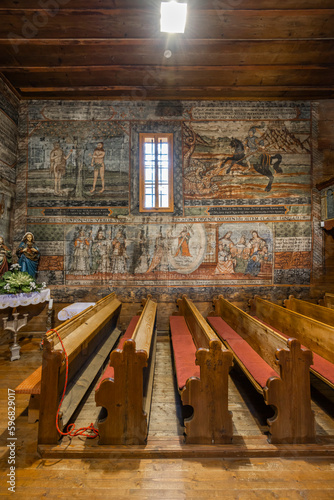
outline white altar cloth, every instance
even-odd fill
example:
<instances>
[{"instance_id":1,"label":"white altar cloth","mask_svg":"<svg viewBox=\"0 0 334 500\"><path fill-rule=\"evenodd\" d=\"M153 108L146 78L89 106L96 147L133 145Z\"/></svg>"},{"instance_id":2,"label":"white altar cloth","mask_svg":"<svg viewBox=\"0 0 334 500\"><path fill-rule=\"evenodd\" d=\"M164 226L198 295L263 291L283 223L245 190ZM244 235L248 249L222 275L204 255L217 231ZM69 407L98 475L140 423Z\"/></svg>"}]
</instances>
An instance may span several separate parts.
<instances>
[{"instance_id":1,"label":"white altar cloth","mask_svg":"<svg viewBox=\"0 0 334 500\"><path fill-rule=\"evenodd\" d=\"M0 295L0 309L5 309L8 307L13 307L11 308L22 306L28 306L28 305L41 303L50 300L50 289L46 288L40 292L34 292L14 294L8 294Z\"/></svg>"},{"instance_id":2,"label":"white altar cloth","mask_svg":"<svg viewBox=\"0 0 334 500\"><path fill-rule=\"evenodd\" d=\"M60 321L64 321L71 318L89 307L95 305L95 302L77 302L79 303L74 303L64 308L58 312L58 318Z\"/></svg>"}]
</instances>

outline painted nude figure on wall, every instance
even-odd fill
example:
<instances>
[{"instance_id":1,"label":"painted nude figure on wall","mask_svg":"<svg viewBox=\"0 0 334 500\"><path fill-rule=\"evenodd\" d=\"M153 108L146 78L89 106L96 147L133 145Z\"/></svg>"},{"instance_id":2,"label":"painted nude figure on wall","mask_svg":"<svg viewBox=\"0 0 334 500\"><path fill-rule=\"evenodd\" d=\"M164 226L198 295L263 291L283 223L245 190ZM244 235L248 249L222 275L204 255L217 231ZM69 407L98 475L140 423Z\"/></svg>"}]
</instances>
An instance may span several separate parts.
<instances>
[{"instance_id":1,"label":"painted nude figure on wall","mask_svg":"<svg viewBox=\"0 0 334 500\"><path fill-rule=\"evenodd\" d=\"M96 185L99 173L100 173L101 182L102 186L101 190L98 192L102 193L105 190L104 183L105 166L104 162L105 152L103 148L103 142L99 142L92 156L91 166L94 168L94 173L93 186L90 191L92 194L95 190Z\"/></svg>"},{"instance_id":2,"label":"painted nude figure on wall","mask_svg":"<svg viewBox=\"0 0 334 500\"><path fill-rule=\"evenodd\" d=\"M11 262L12 254L8 247L5 245L4 240L2 236L0 236L0 277L6 272L9 270L9 265Z\"/></svg>"},{"instance_id":3,"label":"painted nude figure on wall","mask_svg":"<svg viewBox=\"0 0 334 500\"><path fill-rule=\"evenodd\" d=\"M50 154L50 172L54 175L55 179L55 194L61 194L61 177L65 174L66 170L66 162L72 153L72 148L69 153L66 157L58 142L54 144L54 147Z\"/></svg>"},{"instance_id":4,"label":"painted nude figure on wall","mask_svg":"<svg viewBox=\"0 0 334 500\"><path fill-rule=\"evenodd\" d=\"M38 262L40 257L40 253L35 243L33 234L31 232L27 232L23 237L18 249L16 253L18 257L18 262L21 267L21 272L27 272L34 278L36 277Z\"/></svg>"}]
</instances>

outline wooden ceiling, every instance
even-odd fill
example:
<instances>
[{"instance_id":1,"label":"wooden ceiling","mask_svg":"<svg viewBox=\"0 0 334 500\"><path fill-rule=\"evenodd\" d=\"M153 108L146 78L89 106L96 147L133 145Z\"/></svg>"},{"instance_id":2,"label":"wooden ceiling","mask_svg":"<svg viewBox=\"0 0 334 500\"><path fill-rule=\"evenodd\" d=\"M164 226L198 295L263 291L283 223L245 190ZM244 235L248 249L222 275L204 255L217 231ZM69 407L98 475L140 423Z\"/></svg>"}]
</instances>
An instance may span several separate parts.
<instances>
[{"instance_id":1,"label":"wooden ceiling","mask_svg":"<svg viewBox=\"0 0 334 500\"><path fill-rule=\"evenodd\" d=\"M0 0L0 72L22 98L149 99L326 99L334 97L334 0L329 0L204 0L188 0L188 16L185 34L168 35L160 32L160 0ZM164 57L165 50L172 52L169 58Z\"/></svg>"}]
</instances>

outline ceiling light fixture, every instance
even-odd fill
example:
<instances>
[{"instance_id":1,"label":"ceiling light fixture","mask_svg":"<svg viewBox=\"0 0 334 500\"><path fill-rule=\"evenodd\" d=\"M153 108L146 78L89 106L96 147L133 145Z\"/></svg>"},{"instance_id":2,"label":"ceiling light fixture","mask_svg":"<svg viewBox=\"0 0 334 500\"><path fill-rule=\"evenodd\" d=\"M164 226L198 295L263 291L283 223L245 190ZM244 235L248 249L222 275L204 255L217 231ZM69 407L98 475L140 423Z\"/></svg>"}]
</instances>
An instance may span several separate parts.
<instances>
[{"instance_id":1,"label":"ceiling light fixture","mask_svg":"<svg viewBox=\"0 0 334 500\"><path fill-rule=\"evenodd\" d=\"M170 33L184 33L186 21L187 11L187 3L179 3L174 0L172 0L168 2L161 2L161 16L160 31Z\"/></svg>"}]
</instances>

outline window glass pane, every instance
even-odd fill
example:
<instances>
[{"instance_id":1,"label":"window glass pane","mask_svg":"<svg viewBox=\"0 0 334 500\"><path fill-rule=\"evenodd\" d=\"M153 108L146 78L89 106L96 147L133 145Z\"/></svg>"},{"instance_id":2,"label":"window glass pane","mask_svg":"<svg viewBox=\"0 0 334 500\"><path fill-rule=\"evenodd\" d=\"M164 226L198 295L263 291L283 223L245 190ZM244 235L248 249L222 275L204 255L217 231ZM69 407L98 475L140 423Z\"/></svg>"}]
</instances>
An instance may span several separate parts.
<instances>
[{"instance_id":1,"label":"window glass pane","mask_svg":"<svg viewBox=\"0 0 334 500\"><path fill-rule=\"evenodd\" d=\"M159 194L159 206L160 208L164 208L168 207L169 203L168 194L168 185L166 184L164 185L159 185L159 190L158 188Z\"/></svg>"},{"instance_id":2,"label":"window glass pane","mask_svg":"<svg viewBox=\"0 0 334 500\"><path fill-rule=\"evenodd\" d=\"M145 200L144 204L145 208L154 208L155 206L155 188L154 184L148 184L146 185L145 186Z\"/></svg>"},{"instance_id":3,"label":"window glass pane","mask_svg":"<svg viewBox=\"0 0 334 500\"><path fill-rule=\"evenodd\" d=\"M168 177L169 179L168 172L169 174L168 168L159 168L158 171L158 178L159 184L164 183L168 183Z\"/></svg>"},{"instance_id":4,"label":"window glass pane","mask_svg":"<svg viewBox=\"0 0 334 500\"><path fill-rule=\"evenodd\" d=\"M144 178L145 182L145 185L148 181L150 183L154 183L155 177L155 171L154 166L152 167L146 167L146 164L144 170L145 174Z\"/></svg>"}]
</instances>

